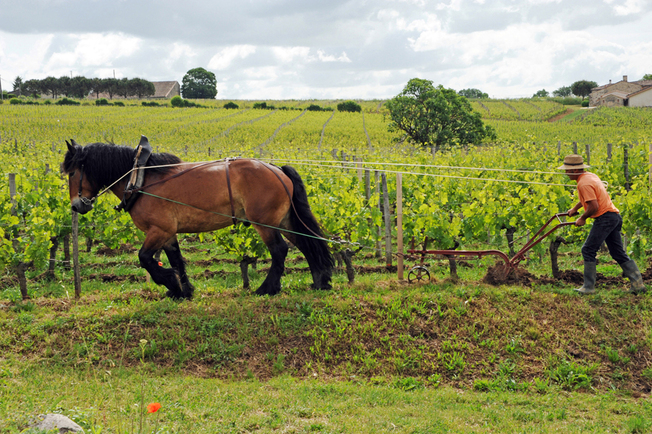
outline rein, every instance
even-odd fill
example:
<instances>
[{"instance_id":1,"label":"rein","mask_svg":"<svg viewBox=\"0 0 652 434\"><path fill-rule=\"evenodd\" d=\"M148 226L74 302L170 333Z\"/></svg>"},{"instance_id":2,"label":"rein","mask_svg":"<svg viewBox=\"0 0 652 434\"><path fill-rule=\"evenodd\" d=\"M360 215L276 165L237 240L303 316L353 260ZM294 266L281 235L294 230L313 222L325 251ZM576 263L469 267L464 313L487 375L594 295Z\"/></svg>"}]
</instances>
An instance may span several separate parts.
<instances>
[{"instance_id":1,"label":"rein","mask_svg":"<svg viewBox=\"0 0 652 434\"><path fill-rule=\"evenodd\" d=\"M184 170L175 174L154 182L132 190L131 193L141 193L187 206L193 206L178 202L149 193L144 190L155 185L163 183L187 173L195 169L222 162L226 163L225 169L227 185L231 209L231 218L235 226L240 219L235 216L235 211L229 173L229 162L239 158L228 158L221 160L208 161ZM301 218L297 210L289 190L285 183L269 163L257 159L265 167L274 174L283 186L288 196L291 205L300 223L311 233L313 238L321 239L331 242L333 240L328 240L313 231ZM104 194L108 191L115 185L135 170L134 168L130 170L112 184L90 199L82 196L83 166L82 164L79 187L79 196L81 201L87 205L92 205L98 197ZM143 169L145 169L165 166L145 166ZM177 166L183 164L192 164L187 162L168 166ZM310 236L310 235L294 232L299 235ZM263 226L267 226L259 223L255 223ZM293 231L284 230L291 233ZM212 211L202 210L208 212ZM285 230L280 228L276 229ZM220 215L220 213L214 213Z\"/></svg>"}]
</instances>

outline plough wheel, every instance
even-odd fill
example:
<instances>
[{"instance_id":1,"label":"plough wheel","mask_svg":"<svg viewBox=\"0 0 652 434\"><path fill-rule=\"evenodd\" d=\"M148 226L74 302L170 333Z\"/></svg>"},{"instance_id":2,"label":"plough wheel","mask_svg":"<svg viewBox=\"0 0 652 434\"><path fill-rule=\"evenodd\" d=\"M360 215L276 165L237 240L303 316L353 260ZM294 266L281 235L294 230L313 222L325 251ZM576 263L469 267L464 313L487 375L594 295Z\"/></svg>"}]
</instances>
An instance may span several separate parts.
<instances>
[{"instance_id":1,"label":"plough wheel","mask_svg":"<svg viewBox=\"0 0 652 434\"><path fill-rule=\"evenodd\" d=\"M408 272L408 283L412 283L416 281L420 282L423 281L430 281L430 275L428 269L424 266L415 266Z\"/></svg>"}]
</instances>

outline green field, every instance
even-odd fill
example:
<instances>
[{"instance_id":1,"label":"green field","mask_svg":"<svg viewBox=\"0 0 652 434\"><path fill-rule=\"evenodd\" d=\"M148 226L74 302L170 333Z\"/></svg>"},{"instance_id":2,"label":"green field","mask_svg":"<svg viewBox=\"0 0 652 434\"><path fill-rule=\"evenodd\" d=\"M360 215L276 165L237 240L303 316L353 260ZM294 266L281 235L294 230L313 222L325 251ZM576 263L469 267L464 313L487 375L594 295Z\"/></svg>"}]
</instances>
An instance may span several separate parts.
<instances>
[{"instance_id":1,"label":"green field","mask_svg":"<svg viewBox=\"0 0 652 434\"><path fill-rule=\"evenodd\" d=\"M635 258L649 286L652 279L651 257L652 209L649 192L650 109L599 109L554 122L546 120L566 111L560 104L536 100L485 102L486 121L496 129L498 142L433 154L388 134L382 101L362 101L363 113L303 110L311 104L335 108L337 101L267 101L275 110L252 109L254 101L237 101L240 109L222 110L223 101L203 102L206 108L145 107L129 101L126 106L0 105L0 144L3 179L16 172L17 195L12 202L7 186L2 191L0 262L4 270L0 286L0 433L20 433L37 414L63 412L92 433L175 432L377 432L426 433L449 432L651 432L652 295L633 296L622 292L628 285L606 251L599 254L598 294L584 298L575 294L585 229L562 229L565 242L559 249L560 276L552 276L548 239L531 251L521 265L525 277L519 282L488 284L487 276L496 259L450 262L444 258L425 258L432 280L413 284L398 281L395 269L386 267L377 173L387 175L392 229L392 266L396 266L396 172L402 172L404 245L430 238L432 248L495 249L508 252L507 229L513 234L517 250L550 216L573 206L573 185L555 169L575 145L605 182L624 218L628 253ZM248 273L253 290L264 280L269 256L255 249L256 235L248 228L179 238L190 276L197 289L193 301L177 302L164 298L164 289L148 282L135 253L143 240L125 213L114 212L115 197L103 196L93 211L80 217L82 298L74 299L73 274L61 251L71 231L67 182L57 171L68 139L82 144L100 141L135 146L143 133L158 152L172 152L191 162L240 156L296 166L305 183L313 210L328 234L346 242L331 245L337 256L350 249L356 274L352 282L339 263L332 291L313 291L306 261L294 248L288 257L281 295L259 298L243 288L239 263L247 256L260 256ZM25 263L29 299L22 300L15 269ZM142 408L153 401L163 405L157 414L144 414ZM48 274L52 242L61 243ZM406 257L407 272L420 258Z\"/></svg>"}]
</instances>

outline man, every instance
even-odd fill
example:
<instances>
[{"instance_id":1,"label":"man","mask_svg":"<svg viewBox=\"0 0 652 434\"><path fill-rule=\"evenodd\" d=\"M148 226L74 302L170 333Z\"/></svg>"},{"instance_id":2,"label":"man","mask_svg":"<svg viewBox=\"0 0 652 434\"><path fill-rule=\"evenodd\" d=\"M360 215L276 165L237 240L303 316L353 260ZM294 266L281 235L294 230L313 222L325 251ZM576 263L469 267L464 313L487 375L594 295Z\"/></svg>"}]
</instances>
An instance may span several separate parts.
<instances>
[{"instance_id":1,"label":"man","mask_svg":"<svg viewBox=\"0 0 652 434\"><path fill-rule=\"evenodd\" d=\"M573 208L568 211L569 216L577 215L580 208L584 208L584 213L576 220L575 225L579 227L584 226L588 218L593 218L594 222L589 234L581 250L584 261L584 286L575 290L583 294L590 294L595 292L596 273L596 254L602 243L606 242L610 255L621 267L625 276L630 279L631 285L628 292L635 294L644 293L647 289L635 262L630 259L623 248L621 236L622 218L618 209L614 206L604 185L597 175L584 171L591 166L584 164L582 155L573 154L565 157L563 165L558 168L564 170L570 179L577 182L579 201Z\"/></svg>"}]
</instances>

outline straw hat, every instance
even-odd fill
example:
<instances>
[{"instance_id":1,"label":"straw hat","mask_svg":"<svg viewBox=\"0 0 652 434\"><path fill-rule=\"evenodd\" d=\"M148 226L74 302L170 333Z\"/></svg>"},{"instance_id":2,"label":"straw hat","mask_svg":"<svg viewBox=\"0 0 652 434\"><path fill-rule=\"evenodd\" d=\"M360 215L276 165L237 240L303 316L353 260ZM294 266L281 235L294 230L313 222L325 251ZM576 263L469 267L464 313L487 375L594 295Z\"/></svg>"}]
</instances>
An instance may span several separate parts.
<instances>
[{"instance_id":1,"label":"straw hat","mask_svg":"<svg viewBox=\"0 0 652 434\"><path fill-rule=\"evenodd\" d=\"M557 169L561 170L580 169L589 168L589 165L584 164L582 156L577 154L567 155L564 159L564 164Z\"/></svg>"}]
</instances>

